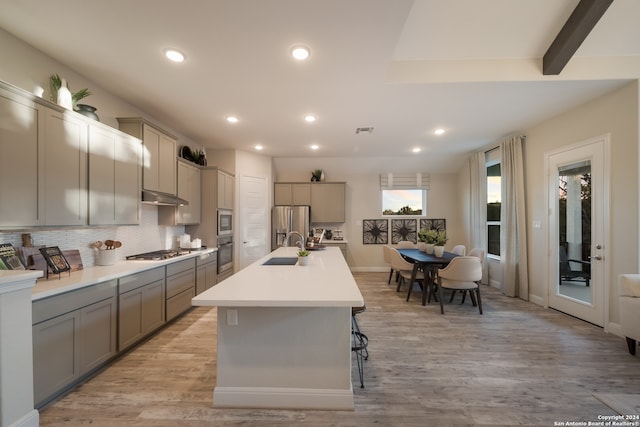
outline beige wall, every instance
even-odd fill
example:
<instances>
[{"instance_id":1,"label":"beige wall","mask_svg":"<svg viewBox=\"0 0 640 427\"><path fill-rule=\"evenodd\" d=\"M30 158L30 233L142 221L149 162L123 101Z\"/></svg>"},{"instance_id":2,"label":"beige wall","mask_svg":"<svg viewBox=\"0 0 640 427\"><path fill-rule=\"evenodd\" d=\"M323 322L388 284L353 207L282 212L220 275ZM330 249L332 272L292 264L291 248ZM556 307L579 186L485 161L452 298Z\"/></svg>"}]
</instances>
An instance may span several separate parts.
<instances>
[{"instance_id":1,"label":"beige wall","mask_svg":"<svg viewBox=\"0 0 640 427\"><path fill-rule=\"evenodd\" d=\"M533 301L544 304L547 294L547 270L539 267L546 264L545 260L547 228L546 230L544 159L544 154L558 148L606 134L611 134L610 216L608 222L610 231L609 258L610 273L605 284L608 297L609 322L618 323L617 276L622 273L638 273L638 192L638 145L639 141L638 126L638 82L634 81L620 89L553 118L526 131L527 138L524 152L526 173L528 233L530 292ZM533 229L532 221L539 221L544 225L539 229Z\"/></svg>"},{"instance_id":2,"label":"beige wall","mask_svg":"<svg viewBox=\"0 0 640 427\"><path fill-rule=\"evenodd\" d=\"M283 158L273 159L276 172L276 181L294 181L309 182L312 169L324 169L327 181L346 181L346 222L340 227L344 232L344 236L347 241L348 261L353 271L382 271L387 269L383 260L381 245L362 244L362 219L381 219L381 197L379 175L385 172L429 172L421 170L418 162L397 159L355 158ZM466 244L466 238L461 211L460 196L457 174L431 174L427 205L427 218L446 218L449 238L447 249L456 244Z\"/></svg>"}]
</instances>

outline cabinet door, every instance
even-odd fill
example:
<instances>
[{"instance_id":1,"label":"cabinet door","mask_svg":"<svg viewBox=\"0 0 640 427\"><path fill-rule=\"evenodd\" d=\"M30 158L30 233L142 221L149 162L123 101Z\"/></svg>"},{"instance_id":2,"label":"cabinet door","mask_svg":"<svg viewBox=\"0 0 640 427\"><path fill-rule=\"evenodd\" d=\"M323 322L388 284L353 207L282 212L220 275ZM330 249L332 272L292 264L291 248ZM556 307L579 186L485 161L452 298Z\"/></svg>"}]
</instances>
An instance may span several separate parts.
<instances>
[{"instance_id":1,"label":"cabinet door","mask_svg":"<svg viewBox=\"0 0 640 427\"><path fill-rule=\"evenodd\" d=\"M149 190L160 191L160 184L159 177L160 173L159 168L160 144L160 132L154 128L145 124L143 126L143 142L144 146L143 161L143 188Z\"/></svg>"},{"instance_id":2,"label":"cabinet door","mask_svg":"<svg viewBox=\"0 0 640 427\"><path fill-rule=\"evenodd\" d=\"M285 206L293 204L292 195L292 184L288 183L274 183L274 205L279 206Z\"/></svg>"},{"instance_id":3,"label":"cabinet door","mask_svg":"<svg viewBox=\"0 0 640 427\"><path fill-rule=\"evenodd\" d=\"M33 338L34 396L35 406L39 407L60 390L78 378L80 374L80 366L76 351L76 344L79 334L79 322L80 314L77 310L37 324L32 327Z\"/></svg>"},{"instance_id":4,"label":"cabinet door","mask_svg":"<svg viewBox=\"0 0 640 427\"><path fill-rule=\"evenodd\" d=\"M141 322L143 335L146 335L160 327L165 323L165 295L164 288L165 284L164 279L150 284L142 288L142 320Z\"/></svg>"},{"instance_id":5,"label":"cabinet door","mask_svg":"<svg viewBox=\"0 0 640 427\"><path fill-rule=\"evenodd\" d=\"M116 328L117 322L117 306L115 296L106 300L87 306L80 310L80 327L79 352L80 374L83 374L97 367L115 355L117 351L116 342L117 332Z\"/></svg>"},{"instance_id":6,"label":"cabinet door","mask_svg":"<svg viewBox=\"0 0 640 427\"><path fill-rule=\"evenodd\" d=\"M133 344L164 323L164 280L159 280L149 284L122 294L119 297L119 321L118 325L119 337L119 349L122 350Z\"/></svg>"},{"instance_id":7,"label":"cabinet door","mask_svg":"<svg viewBox=\"0 0 640 427\"><path fill-rule=\"evenodd\" d=\"M171 194L176 196L177 190L177 141L170 136L160 133L160 139L159 150L158 167L159 179L158 177L159 187L159 191Z\"/></svg>"},{"instance_id":8,"label":"cabinet door","mask_svg":"<svg viewBox=\"0 0 640 427\"><path fill-rule=\"evenodd\" d=\"M142 147L140 141L118 131L96 126L90 126L89 131L89 225L138 224L140 217L139 205L141 184L140 184Z\"/></svg>"},{"instance_id":9,"label":"cabinet door","mask_svg":"<svg viewBox=\"0 0 640 427\"><path fill-rule=\"evenodd\" d=\"M38 138L38 122L41 113L39 107L31 101L0 89L0 226L33 226L42 224L39 208L42 193L38 179L38 160L43 158Z\"/></svg>"},{"instance_id":10,"label":"cabinet door","mask_svg":"<svg viewBox=\"0 0 640 427\"><path fill-rule=\"evenodd\" d=\"M311 222L338 223L343 223L345 220L345 204L344 200L345 194L345 187L344 183L324 183L320 184L315 184L311 186Z\"/></svg>"},{"instance_id":11,"label":"cabinet door","mask_svg":"<svg viewBox=\"0 0 640 427\"><path fill-rule=\"evenodd\" d=\"M234 198L234 177L225 173L221 171L218 171L218 208L229 209L233 210Z\"/></svg>"},{"instance_id":12,"label":"cabinet door","mask_svg":"<svg viewBox=\"0 0 640 427\"><path fill-rule=\"evenodd\" d=\"M88 126L86 122L75 115L68 112L62 112L46 108L45 112L43 137L44 143L44 166L43 171L45 225L87 225L87 142Z\"/></svg>"},{"instance_id":13,"label":"cabinet door","mask_svg":"<svg viewBox=\"0 0 640 427\"><path fill-rule=\"evenodd\" d=\"M186 206L181 206L177 207L177 224L197 224L200 222L201 208L200 197L201 183L201 176L200 169L194 166L178 161L178 197L185 199L190 203Z\"/></svg>"},{"instance_id":14,"label":"cabinet door","mask_svg":"<svg viewBox=\"0 0 640 427\"><path fill-rule=\"evenodd\" d=\"M216 284L217 267L216 258L215 260L216 254L211 254L209 259L213 259L212 261L208 261L203 264L198 264L196 275L196 294L199 294L212 287Z\"/></svg>"}]
</instances>

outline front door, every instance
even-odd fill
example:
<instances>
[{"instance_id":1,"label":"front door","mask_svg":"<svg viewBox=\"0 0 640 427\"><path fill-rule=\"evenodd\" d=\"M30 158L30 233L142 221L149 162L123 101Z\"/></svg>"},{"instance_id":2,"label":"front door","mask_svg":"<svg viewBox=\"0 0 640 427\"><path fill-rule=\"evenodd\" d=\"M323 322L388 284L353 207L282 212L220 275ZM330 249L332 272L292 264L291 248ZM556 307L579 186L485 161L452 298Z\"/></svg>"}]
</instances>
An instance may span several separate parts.
<instances>
[{"instance_id":1,"label":"front door","mask_svg":"<svg viewBox=\"0 0 640 427\"><path fill-rule=\"evenodd\" d=\"M557 151L545 154L548 174L549 250L548 303L550 307L600 326L604 326L605 311L605 281L607 266L607 241L608 229L605 222L608 217L607 171L609 135L606 135Z\"/></svg>"}]
</instances>

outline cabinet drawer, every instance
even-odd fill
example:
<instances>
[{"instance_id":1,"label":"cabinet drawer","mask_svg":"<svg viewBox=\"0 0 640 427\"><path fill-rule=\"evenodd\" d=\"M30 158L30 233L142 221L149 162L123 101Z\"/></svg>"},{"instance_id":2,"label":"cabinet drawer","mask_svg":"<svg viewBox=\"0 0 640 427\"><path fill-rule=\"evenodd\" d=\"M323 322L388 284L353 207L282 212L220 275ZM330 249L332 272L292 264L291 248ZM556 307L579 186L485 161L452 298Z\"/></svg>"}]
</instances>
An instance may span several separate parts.
<instances>
[{"instance_id":1,"label":"cabinet drawer","mask_svg":"<svg viewBox=\"0 0 640 427\"><path fill-rule=\"evenodd\" d=\"M185 271L181 273L168 277L167 282L166 295L167 299L172 297L179 293L184 291L190 288L195 288L195 269L193 268L188 271Z\"/></svg>"},{"instance_id":2,"label":"cabinet drawer","mask_svg":"<svg viewBox=\"0 0 640 427\"><path fill-rule=\"evenodd\" d=\"M167 277L172 276L181 272L190 270L195 268L195 258L191 258L189 259L180 261L167 265Z\"/></svg>"},{"instance_id":3,"label":"cabinet drawer","mask_svg":"<svg viewBox=\"0 0 640 427\"><path fill-rule=\"evenodd\" d=\"M116 296L117 282L116 279L109 281L43 299L34 301L32 307L32 319L34 325L41 322L90 305L97 302L114 297Z\"/></svg>"},{"instance_id":4,"label":"cabinet drawer","mask_svg":"<svg viewBox=\"0 0 640 427\"><path fill-rule=\"evenodd\" d=\"M200 256L196 258L196 263L197 267L205 266L211 264L216 263L217 259L217 253L215 252L211 252L209 253L200 255Z\"/></svg>"},{"instance_id":5,"label":"cabinet drawer","mask_svg":"<svg viewBox=\"0 0 640 427\"><path fill-rule=\"evenodd\" d=\"M166 305L166 317L168 321L176 317L181 314L187 310L191 307L191 301L195 294L195 288L190 288L168 299Z\"/></svg>"},{"instance_id":6,"label":"cabinet drawer","mask_svg":"<svg viewBox=\"0 0 640 427\"><path fill-rule=\"evenodd\" d=\"M164 279L165 270L164 267L159 267L154 269L138 273L123 277L119 279L119 293L121 294L132 290L153 282Z\"/></svg>"}]
</instances>

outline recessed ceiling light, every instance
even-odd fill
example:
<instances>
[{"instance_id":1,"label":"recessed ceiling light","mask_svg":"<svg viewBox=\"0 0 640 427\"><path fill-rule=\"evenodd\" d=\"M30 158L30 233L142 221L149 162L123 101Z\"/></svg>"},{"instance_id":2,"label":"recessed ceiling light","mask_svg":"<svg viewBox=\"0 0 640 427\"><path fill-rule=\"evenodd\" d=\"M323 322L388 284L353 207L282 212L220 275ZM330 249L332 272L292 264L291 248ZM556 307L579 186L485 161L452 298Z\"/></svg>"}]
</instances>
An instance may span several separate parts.
<instances>
[{"instance_id":1,"label":"recessed ceiling light","mask_svg":"<svg viewBox=\"0 0 640 427\"><path fill-rule=\"evenodd\" d=\"M319 148L319 146L315 144L313 145L311 145L311 149L314 150L318 150Z\"/></svg>"},{"instance_id":2,"label":"recessed ceiling light","mask_svg":"<svg viewBox=\"0 0 640 427\"><path fill-rule=\"evenodd\" d=\"M445 129L439 128L434 131L434 134L439 135L441 135L445 133Z\"/></svg>"},{"instance_id":3,"label":"recessed ceiling light","mask_svg":"<svg viewBox=\"0 0 640 427\"><path fill-rule=\"evenodd\" d=\"M300 45L296 45L298 46L294 46L291 50L291 55L292 55L294 59L302 61L303 60L307 59L310 55L310 50L308 47Z\"/></svg>"},{"instance_id":4,"label":"recessed ceiling light","mask_svg":"<svg viewBox=\"0 0 640 427\"><path fill-rule=\"evenodd\" d=\"M183 62L185 59L185 55L181 52L175 49L165 49L164 52L165 56L170 60L174 62Z\"/></svg>"},{"instance_id":5,"label":"recessed ceiling light","mask_svg":"<svg viewBox=\"0 0 640 427\"><path fill-rule=\"evenodd\" d=\"M412 152L414 153L418 153L422 150L418 147L416 147L412 149Z\"/></svg>"},{"instance_id":6,"label":"recessed ceiling light","mask_svg":"<svg viewBox=\"0 0 640 427\"><path fill-rule=\"evenodd\" d=\"M229 123L237 123L239 120L237 116L229 115L231 116L227 116L226 119Z\"/></svg>"},{"instance_id":7,"label":"recessed ceiling light","mask_svg":"<svg viewBox=\"0 0 640 427\"><path fill-rule=\"evenodd\" d=\"M316 116L311 114L308 114L304 116L304 120L309 123L315 122L316 120Z\"/></svg>"},{"instance_id":8,"label":"recessed ceiling light","mask_svg":"<svg viewBox=\"0 0 640 427\"><path fill-rule=\"evenodd\" d=\"M259 151L261 151L264 147L262 145L258 144L257 146L256 144L254 148Z\"/></svg>"}]
</instances>

